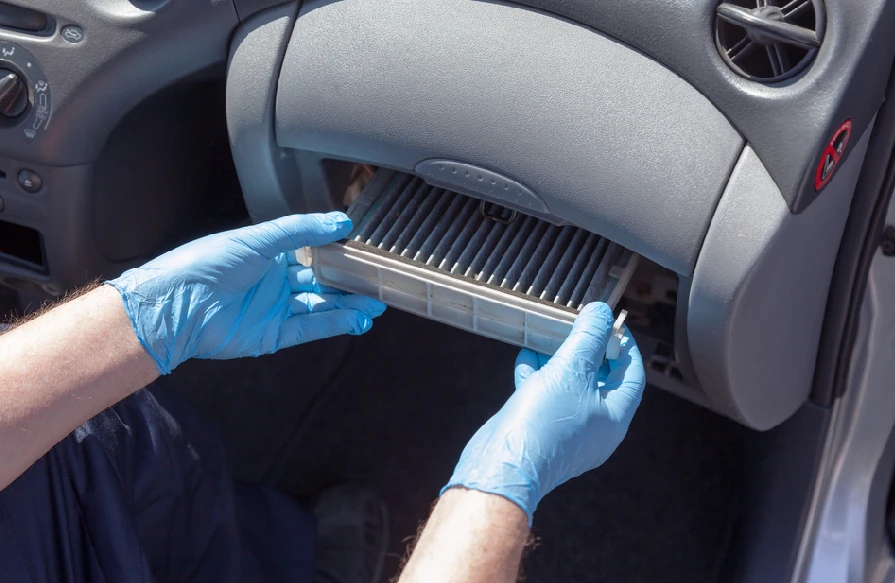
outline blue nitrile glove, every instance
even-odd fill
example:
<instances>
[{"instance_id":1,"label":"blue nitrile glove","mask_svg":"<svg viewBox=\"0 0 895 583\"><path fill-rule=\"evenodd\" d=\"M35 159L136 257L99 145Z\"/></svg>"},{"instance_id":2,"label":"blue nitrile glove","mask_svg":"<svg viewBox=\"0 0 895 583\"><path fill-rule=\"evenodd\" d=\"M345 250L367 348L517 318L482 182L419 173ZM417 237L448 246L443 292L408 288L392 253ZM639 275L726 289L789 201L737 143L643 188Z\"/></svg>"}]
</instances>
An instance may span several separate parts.
<instances>
[{"instance_id":1,"label":"blue nitrile glove","mask_svg":"<svg viewBox=\"0 0 895 583\"><path fill-rule=\"evenodd\" d=\"M293 251L305 246L317 246L336 241L348 234L353 226L345 213L334 212L327 214L293 215L247 227L204 237L162 255L142 267L126 271L121 277L107 283L119 290L128 316L141 343L154 360L161 374L166 374L188 358L225 359L273 353L281 348L342 334L360 335L370 329L374 318L384 313L385 305L374 299L321 288L310 270L297 264Z\"/></svg>"},{"instance_id":2,"label":"blue nitrile glove","mask_svg":"<svg viewBox=\"0 0 895 583\"><path fill-rule=\"evenodd\" d=\"M604 463L622 441L641 397L645 382L645 374L640 353L633 339L626 332L618 359L602 365L614 318L609 307L601 302L584 306L575 322L570 335L551 359L523 348L516 360L515 377L516 390L501 409L473 437L464 450L451 479L442 492L455 485L503 496L519 505L528 514L530 526L533 514L540 500L557 486Z\"/></svg>"}]
</instances>

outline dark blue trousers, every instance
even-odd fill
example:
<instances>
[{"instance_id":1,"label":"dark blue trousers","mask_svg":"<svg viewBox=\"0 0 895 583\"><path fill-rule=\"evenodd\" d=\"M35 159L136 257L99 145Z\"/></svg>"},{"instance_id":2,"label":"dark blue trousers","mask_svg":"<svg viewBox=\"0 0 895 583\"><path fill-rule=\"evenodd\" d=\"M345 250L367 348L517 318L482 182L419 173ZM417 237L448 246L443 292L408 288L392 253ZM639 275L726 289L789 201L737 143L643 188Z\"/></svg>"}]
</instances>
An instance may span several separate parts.
<instances>
[{"instance_id":1,"label":"dark blue trousers","mask_svg":"<svg viewBox=\"0 0 895 583\"><path fill-rule=\"evenodd\" d=\"M289 499L264 486L235 485L228 476L223 449L213 429L178 402L160 392L144 389L90 420L57 445L0 494L0 583L119 583L181 582L210 583L311 581L314 527L313 518Z\"/></svg>"}]
</instances>

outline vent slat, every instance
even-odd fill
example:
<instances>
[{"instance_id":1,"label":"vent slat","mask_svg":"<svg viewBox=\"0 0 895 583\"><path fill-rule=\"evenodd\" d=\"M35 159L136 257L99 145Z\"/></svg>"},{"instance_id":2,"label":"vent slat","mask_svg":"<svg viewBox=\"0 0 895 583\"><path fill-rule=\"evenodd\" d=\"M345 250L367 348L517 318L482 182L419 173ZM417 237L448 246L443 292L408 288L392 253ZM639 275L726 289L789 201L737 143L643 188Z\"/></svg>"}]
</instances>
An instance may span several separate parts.
<instances>
[{"instance_id":1,"label":"vent slat","mask_svg":"<svg viewBox=\"0 0 895 583\"><path fill-rule=\"evenodd\" d=\"M521 248L516 254L515 258L504 277L501 286L510 289L515 289L525 267L529 262L531 258L537 251L537 249L550 225L543 221L537 221L530 235L525 239Z\"/></svg>"},{"instance_id":2,"label":"vent slat","mask_svg":"<svg viewBox=\"0 0 895 583\"><path fill-rule=\"evenodd\" d=\"M369 188L382 189L350 239L457 276L472 279L482 283L576 310L591 301L606 300L615 288L616 280L609 271L620 262L628 259L631 252L599 236L573 226L557 226L532 216L488 207L486 216L482 201L426 184L422 179L398 173L390 181L372 181Z\"/></svg>"},{"instance_id":3,"label":"vent slat","mask_svg":"<svg viewBox=\"0 0 895 583\"><path fill-rule=\"evenodd\" d=\"M433 251L426 264L432 266L439 266L450 251L471 219L476 206L475 200L463 197L458 197L462 204Z\"/></svg>"},{"instance_id":4,"label":"vent slat","mask_svg":"<svg viewBox=\"0 0 895 583\"><path fill-rule=\"evenodd\" d=\"M410 200L417 187L416 182L412 181L406 184L388 210L383 214L379 225L370 237L367 243L381 248L386 236L398 222L400 217L403 215L404 208Z\"/></svg>"},{"instance_id":5,"label":"vent slat","mask_svg":"<svg viewBox=\"0 0 895 583\"><path fill-rule=\"evenodd\" d=\"M427 196L437 200L428 215L424 217L421 223L416 228L411 222L411 228L418 229L412 233L411 241L407 244L407 248L400 253L401 256L408 257L415 257L426 240L430 235L434 226L441 218L453 199L447 192L442 189L436 189ZM419 210L422 214L423 209Z\"/></svg>"},{"instance_id":6,"label":"vent slat","mask_svg":"<svg viewBox=\"0 0 895 583\"><path fill-rule=\"evenodd\" d=\"M474 278L478 281L487 281L497 267L512 241L516 238L521 228L524 221L517 218L503 233L493 252L488 258L480 273Z\"/></svg>"},{"instance_id":7,"label":"vent slat","mask_svg":"<svg viewBox=\"0 0 895 583\"><path fill-rule=\"evenodd\" d=\"M538 274L544 271L546 267L545 260L549 252L553 248L557 238L562 231L562 228L555 225L549 225L546 231L538 243L534 251L526 263L517 281L513 287L513 291L520 291L524 292L530 289Z\"/></svg>"},{"instance_id":8,"label":"vent slat","mask_svg":"<svg viewBox=\"0 0 895 583\"><path fill-rule=\"evenodd\" d=\"M419 203L403 229L388 251L403 255L412 247L411 243L415 234L419 233L420 229L426 218L432 214L441 197L433 193L433 188L426 184L422 184L422 189L421 202Z\"/></svg>"},{"instance_id":9,"label":"vent slat","mask_svg":"<svg viewBox=\"0 0 895 583\"><path fill-rule=\"evenodd\" d=\"M391 251L398 239L402 234L407 232L407 227L409 223L416 215L418 209L426 198L421 194L427 189L425 184L419 185L414 188L412 183L405 191L408 196L399 198L395 205L396 210L398 214L394 221L393 225L385 232L379 245L381 249Z\"/></svg>"},{"instance_id":10,"label":"vent slat","mask_svg":"<svg viewBox=\"0 0 895 583\"><path fill-rule=\"evenodd\" d=\"M428 233L426 238L419 250L414 256L414 260L426 263L445 234L453 223L454 219L463 205L464 197L450 193L450 195L446 194L443 196L450 196L451 200L443 215L434 224L430 233Z\"/></svg>"},{"instance_id":11,"label":"vent slat","mask_svg":"<svg viewBox=\"0 0 895 583\"><path fill-rule=\"evenodd\" d=\"M479 216L477 221L477 225L473 234L469 239L467 244L460 249L460 254L453 263L449 271L455 274L464 273L470 265L476 251L481 248L485 242L490 231L494 228L495 222Z\"/></svg>"},{"instance_id":12,"label":"vent slat","mask_svg":"<svg viewBox=\"0 0 895 583\"><path fill-rule=\"evenodd\" d=\"M499 223L492 221L485 221L489 226L487 235L484 242L480 248L470 250L476 252L468 268L464 274L467 277L478 279L478 275L492 255L507 227L506 223Z\"/></svg>"},{"instance_id":13,"label":"vent slat","mask_svg":"<svg viewBox=\"0 0 895 583\"><path fill-rule=\"evenodd\" d=\"M581 275L590 257L593 252L599 237L590 233L582 243L582 247L575 257L567 275L566 276L557 293L556 303L568 306L574 289L576 285L580 280Z\"/></svg>"},{"instance_id":14,"label":"vent slat","mask_svg":"<svg viewBox=\"0 0 895 583\"><path fill-rule=\"evenodd\" d=\"M605 253L604 259L600 264L591 282L591 285L585 294L581 304L585 304L599 300L603 297L608 295L606 290L609 277L609 271L619 257L619 253L623 248L614 243L610 243Z\"/></svg>"},{"instance_id":15,"label":"vent slat","mask_svg":"<svg viewBox=\"0 0 895 583\"><path fill-rule=\"evenodd\" d=\"M562 254L572 238L576 230L575 228L566 226L561 229L556 241L549 250L527 293L535 297L540 297L549 281Z\"/></svg>"},{"instance_id":16,"label":"vent slat","mask_svg":"<svg viewBox=\"0 0 895 583\"><path fill-rule=\"evenodd\" d=\"M492 285L499 286L503 281L505 275L516 259L526 241L528 240L532 232L539 221L531 216L527 216L523 220L518 236L514 237L507 247L497 266L486 282Z\"/></svg>"},{"instance_id":17,"label":"vent slat","mask_svg":"<svg viewBox=\"0 0 895 583\"><path fill-rule=\"evenodd\" d=\"M555 300L560 286L565 279L573 261L577 254L581 244L588 234L585 230L576 229L569 244L563 249L559 260L549 280L539 298L556 303Z\"/></svg>"},{"instance_id":18,"label":"vent slat","mask_svg":"<svg viewBox=\"0 0 895 583\"><path fill-rule=\"evenodd\" d=\"M353 239L363 242L368 242L373 234L381 224L384 216L391 208L395 201L401 193L406 185L412 182L408 175L397 174L385 187L382 194L367 214L362 223L360 233Z\"/></svg>"},{"instance_id":19,"label":"vent slat","mask_svg":"<svg viewBox=\"0 0 895 583\"><path fill-rule=\"evenodd\" d=\"M569 306L578 309L583 307L582 302L585 294L590 286L598 268L605 259L605 253L609 242L604 238L600 238L595 249L591 254L584 270L573 291Z\"/></svg>"}]
</instances>

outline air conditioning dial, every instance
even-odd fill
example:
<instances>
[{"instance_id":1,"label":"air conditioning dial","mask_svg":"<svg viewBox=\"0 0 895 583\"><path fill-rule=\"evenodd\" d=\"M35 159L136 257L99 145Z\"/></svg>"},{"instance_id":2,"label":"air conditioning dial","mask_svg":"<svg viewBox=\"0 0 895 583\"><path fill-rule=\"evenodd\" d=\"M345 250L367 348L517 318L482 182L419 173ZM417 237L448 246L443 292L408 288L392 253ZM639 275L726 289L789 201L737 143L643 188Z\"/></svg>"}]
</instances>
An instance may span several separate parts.
<instances>
[{"instance_id":1,"label":"air conditioning dial","mask_svg":"<svg viewBox=\"0 0 895 583\"><path fill-rule=\"evenodd\" d=\"M49 80L32 54L25 47L0 39L0 139L5 139L9 132L18 132L25 143L39 140L44 133L53 115L52 88Z\"/></svg>"},{"instance_id":2,"label":"air conditioning dial","mask_svg":"<svg viewBox=\"0 0 895 583\"><path fill-rule=\"evenodd\" d=\"M0 68L0 116L7 118L14 118L19 116L24 113L28 105L28 90L26 84L18 74L8 69Z\"/></svg>"}]
</instances>

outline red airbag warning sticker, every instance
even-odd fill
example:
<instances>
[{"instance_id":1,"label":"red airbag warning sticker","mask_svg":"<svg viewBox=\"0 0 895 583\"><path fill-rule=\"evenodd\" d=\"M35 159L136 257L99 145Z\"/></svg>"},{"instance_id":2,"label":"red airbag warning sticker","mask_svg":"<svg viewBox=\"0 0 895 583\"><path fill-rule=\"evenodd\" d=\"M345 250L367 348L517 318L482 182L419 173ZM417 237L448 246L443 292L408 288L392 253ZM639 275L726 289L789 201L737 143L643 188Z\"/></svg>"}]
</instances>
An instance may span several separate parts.
<instances>
[{"instance_id":1,"label":"red airbag warning sticker","mask_svg":"<svg viewBox=\"0 0 895 583\"><path fill-rule=\"evenodd\" d=\"M817 192L824 187L831 178L848 144L852 127L852 121L848 119L840 125L834 133L825 150L818 164L816 172L814 185Z\"/></svg>"}]
</instances>

